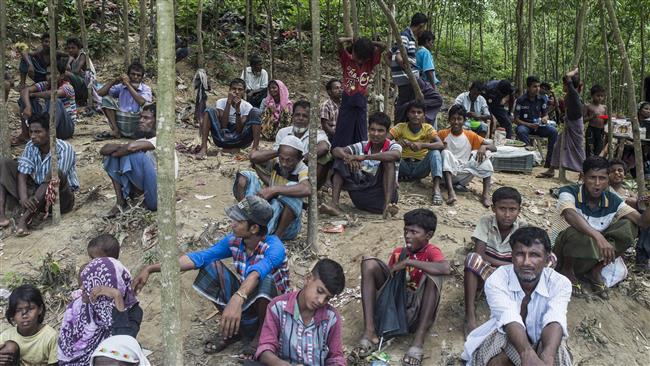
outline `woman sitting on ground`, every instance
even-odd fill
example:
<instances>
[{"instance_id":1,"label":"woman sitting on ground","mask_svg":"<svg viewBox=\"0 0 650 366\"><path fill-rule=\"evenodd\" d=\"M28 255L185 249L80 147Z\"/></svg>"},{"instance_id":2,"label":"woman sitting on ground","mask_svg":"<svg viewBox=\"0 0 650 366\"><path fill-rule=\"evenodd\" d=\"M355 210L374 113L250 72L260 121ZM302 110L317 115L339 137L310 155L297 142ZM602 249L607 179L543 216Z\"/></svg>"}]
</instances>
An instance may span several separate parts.
<instances>
[{"instance_id":1,"label":"woman sitting on ground","mask_svg":"<svg viewBox=\"0 0 650 366\"><path fill-rule=\"evenodd\" d=\"M273 80L269 82L267 97L263 100L261 105L262 117L262 122L261 133L263 138L270 141L274 141L277 131L281 128L289 126L293 107L293 103L289 98L289 93L285 84L279 80Z\"/></svg>"},{"instance_id":2,"label":"woman sitting on ground","mask_svg":"<svg viewBox=\"0 0 650 366\"><path fill-rule=\"evenodd\" d=\"M140 345L135 338L125 335L119 335L110 337L102 341L92 354L90 361L90 366L109 365L127 366L128 365L149 366L150 364Z\"/></svg>"}]
</instances>

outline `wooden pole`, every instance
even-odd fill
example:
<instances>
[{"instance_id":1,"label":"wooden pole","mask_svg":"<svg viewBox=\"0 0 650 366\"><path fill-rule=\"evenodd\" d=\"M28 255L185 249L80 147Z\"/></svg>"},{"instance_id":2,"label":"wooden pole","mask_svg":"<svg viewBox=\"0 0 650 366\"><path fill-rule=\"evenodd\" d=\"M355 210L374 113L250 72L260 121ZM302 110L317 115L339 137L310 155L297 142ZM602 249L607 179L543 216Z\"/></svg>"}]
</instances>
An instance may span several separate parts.
<instances>
[{"instance_id":1,"label":"wooden pole","mask_svg":"<svg viewBox=\"0 0 650 366\"><path fill-rule=\"evenodd\" d=\"M51 68L50 93L49 124L50 138L50 151L51 161L50 172L53 180L58 176L58 157L56 147L56 118L55 120L57 105L57 86L58 74L56 54L57 49L55 21L56 17L56 7L55 0L48 0L48 12L49 34L51 42L50 47L50 70ZM59 186L57 183L54 188L56 198L51 207L52 211L52 221L53 225L58 225L61 217L59 195ZM4 54L4 47L2 51Z\"/></svg>"},{"instance_id":2,"label":"wooden pole","mask_svg":"<svg viewBox=\"0 0 650 366\"><path fill-rule=\"evenodd\" d=\"M315 252L319 253L318 234L317 168L317 133L320 126L320 115L319 111L320 101L320 83L321 73L320 50L321 46L320 27L320 5L319 0L310 0L311 4L312 47L311 77L310 78L311 100L309 134L309 156L308 160L309 168L309 178L312 188L309 200L308 225L308 242Z\"/></svg>"},{"instance_id":3,"label":"wooden pole","mask_svg":"<svg viewBox=\"0 0 650 366\"><path fill-rule=\"evenodd\" d=\"M245 27L245 37L244 58L243 62L244 66L244 74L249 63L248 58L249 58L248 53L249 53L250 23L250 1L252 0L245 0L246 4Z\"/></svg>"},{"instance_id":4,"label":"wooden pole","mask_svg":"<svg viewBox=\"0 0 650 366\"><path fill-rule=\"evenodd\" d=\"M612 84L612 78L611 63L607 33L607 30L605 22L605 15L606 9L602 9L600 13L600 25L603 45L605 58L607 77L607 107L608 117L607 121L608 131L608 159L613 159L613 132L612 119L613 107ZM605 7L601 1L601 7Z\"/></svg>"},{"instance_id":5,"label":"wooden pole","mask_svg":"<svg viewBox=\"0 0 650 366\"><path fill-rule=\"evenodd\" d=\"M618 47L619 54L623 64L623 73L625 78L627 97L627 106L630 120L632 121L632 127L634 147L636 171L637 192L639 197L643 196L645 192L644 166L643 155L640 138L639 122L637 118L635 83L633 77L632 70L625 45L621 35L616 13L611 0L603 0L609 15L612 31Z\"/></svg>"},{"instance_id":6,"label":"wooden pole","mask_svg":"<svg viewBox=\"0 0 650 366\"><path fill-rule=\"evenodd\" d=\"M123 30L124 52L124 57L125 69L129 66L131 62L130 50L129 45L129 19L128 21L129 4L128 0L123 0L122 4L123 26Z\"/></svg>"},{"instance_id":7,"label":"wooden pole","mask_svg":"<svg viewBox=\"0 0 650 366\"><path fill-rule=\"evenodd\" d=\"M275 62L273 49L274 47L274 34L273 23L272 0L266 0L267 8L267 35L269 46L270 69L269 70L269 80L274 80L274 76Z\"/></svg>"},{"instance_id":8,"label":"wooden pole","mask_svg":"<svg viewBox=\"0 0 650 366\"><path fill-rule=\"evenodd\" d=\"M534 0L528 0L528 27L527 31L528 35L528 43L527 47L528 57L528 74L531 75L535 74L535 64L534 31L534 27L533 23L534 17Z\"/></svg>"},{"instance_id":9,"label":"wooden pole","mask_svg":"<svg viewBox=\"0 0 650 366\"><path fill-rule=\"evenodd\" d=\"M342 0L343 14L343 24L346 38L347 37L353 37L353 29L351 24L350 15L350 6L351 8L350 0Z\"/></svg>"},{"instance_id":10,"label":"wooden pole","mask_svg":"<svg viewBox=\"0 0 650 366\"><path fill-rule=\"evenodd\" d=\"M516 61L515 80L515 84L517 88L520 92L523 92L524 86L524 73L523 69L524 67L524 36L525 36L523 24L524 4L524 0L517 0L517 13L516 17L517 33L517 46Z\"/></svg>"},{"instance_id":11,"label":"wooden pole","mask_svg":"<svg viewBox=\"0 0 650 366\"><path fill-rule=\"evenodd\" d=\"M359 38L360 36L360 28L359 23L358 8L357 1L355 0L350 0L350 13L353 31L353 37L355 38Z\"/></svg>"},{"instance_id":12,"label":"wooden pole","mask_svg":"<svg viewBox=\"0 0 650 366\"><path fill-rule=\"evenodd\" d=\"M408 77L410 83L414 91L415 96L417 101L423 101L424 97L415 77L411 71L410 63L408 57L406 49L401 39L400 33L395 20L384 0L377 0L378 4L386 16L394 37L404 61L405 71Z\"/></svg>"},{"instance_id":13,"label":"wooden pole","mask_svg":"<svg viewBox=\"0 0 650 366\"><path fill-rule=\"evenodd\" d=\"M0 145L0 158L11 158L11 153L9 141L10 137L9 126L9 122L5 97L6 92L5 87L4 77L6 61L5 53L6 41L6 30L7 26L6 21L6 0L0 0L0 64L2 68L2 74L3 78L0 87L0 141L3 141Z\"/></svg>"},{"instance_id":14,"label":"wooden pole","mask_svg":"<svg viewBox=\"0 0 650 366\"><path fill-rule=\"evenodd\" d=\"M139 0L139 59L140 63L144 65L146 58L147 24L147 18L146 20L147 13L146 0Z\"/></svg>"},{"instance_id":15,"label":"wooden pole","mask_svg":"<svg viewBox=\"0 0 650 366\"><path fill-rule=\"evenodd\" d=\"M76 0L76 4L78 13L79 21L81 36L82 45L86 53L86 64L88 65L89 56L89 52L87 30L85 21L85 17L83 4L83 0ZM93 109L93 87L92 83L87 84L88 92L88 101L87 101L89 109Z\"/></svg>"},{"instance_id":16,"label":"wooden pole","mask_svg":"<svg viewBox=\"0 0 650 366\"><path fill-rule=\"evenodd\" d=\"M203 0L198 0L197 24L197 41L198 45L197 60L197 64L199 68L204 68L204 54L203 41L202 28L203 6Z\"/></svg>"}]
</instances>

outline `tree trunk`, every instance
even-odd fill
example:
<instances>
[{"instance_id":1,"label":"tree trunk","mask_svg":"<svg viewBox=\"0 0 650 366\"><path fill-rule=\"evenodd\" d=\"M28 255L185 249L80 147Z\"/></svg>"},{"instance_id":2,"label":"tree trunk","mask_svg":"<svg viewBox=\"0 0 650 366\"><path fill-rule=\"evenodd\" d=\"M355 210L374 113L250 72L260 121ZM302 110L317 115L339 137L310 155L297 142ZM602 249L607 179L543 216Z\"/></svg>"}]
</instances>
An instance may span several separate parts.
<instances>
[{"instance_id":1,"label":"tree trunk","mask_svg":"<svg viewBox=\"0 0 650 366\"><path fill-rule=\"evenodd\" d=\"M343 24L346 38L347 37L353 37L353 31L350 18L350 9L351 5L350 0L342 0L343 10Z\"/></svg>"},{"instance_id":2,"label":"tree trunk","mask_svg":"<svg viewBox=\"0 0 650 366\"><path fill-rule=\"evenodd\" d=\"M479 22L479 27L480 49L480 66L482 71L484 71L485 64L484 61L484 46L483 31L484 13L484 9L480 9Z\"/></svg>"},{"instance_id":3,"label":"tree trunk","mask_svg":"<svg viewBox=\"0 0 650 366\"><path fill-rule=\"evenodd\" d=\"M311 102L309 132L309 156L308 160L309 168L309 178L312 187L309 199L308 226L308 243L315 252L319 253L318 234L318 210L317 167L317 133L320 126L320 114L318 106L320 105L320 84L321 72L320 51L321 47L320 28L320 5L319 0L310 0L311 6L312 47L311 76L310 74L311 92Z\"/></svg>"},{"instance_id":4,"label":"tree trunk","mask_svg":"<svg viewBox=\"0 0 650 366\"><path fill-rule=\"evenodd\" d=\"M298 0L296 1L297 11L297 22L296 26L297 34L297 42L299 53L299 66L301 70L304 69L304 54L302 42L302 24L303 20L302 15L302 3Z\"/></svg>"},{"instance_id":5,"label":"tree trunk","mask_svg":"<svg viewBox=\"0 0 650 366\"><path fill-rule=\"evenodd\" d=\"M645 10L645 2L639 0L640 12L640 47L641 51L640 58L640 79L642 83L645 77L645 57L646 53L645 48L645 24L647 13ZM640 99L643 100L644 98L644 91L642 86L640 89Z\"/></svg>"},{"instance_id":6,"label":"tree trunk","mask_svg":"<svg viewBox=\"0 0 650 366\"><path fill-rule=\"evenodd\" d=\"M245 35L244 58L243 62L244 68L244 73L249 62L248 60L249 58L248 54L249 50L250 27L250 9L251 3L250 5L251 0L245 0L246 4L245 19Z\"/></svg>"},{"instance_id":7,"label":"tree trunk","mask_svg":"<svg viewBox=\"0 0 650 366\"><path fill-rule=\"evenodd\" d=\"M390 101L390 79L391 75L390 66L390 62L385 58L387 57L382 57L382 62L384 66L384 83L383 87L384 103L384 113L389 114L389 108L391 104ZM390 50L392 43L392 39L391 32L388 32L386 42L386 49ZM395 13L395 0L392 0L390 4L390 9L391 15Z\"/></svg>"},{"instance_id":8,"label":"tree trunk","mask_svg":"<svg viewBox=\"0 0 650 366\"><path fill-rule=\"evenodd\" d=\"M625 77L627 96L627 106L630 120L632 121L632 128L634 143L634 147L636 171L636 180L638 188L638 197L645 195L644 163L642 148L640 138L639 122L637 118L637 111L635 99L636 95L635 88L635 82L633 78L632 70L625 45L621 36L617 17L611 0L603 0L608 12L613 34L617 44L620 57L624 66L623 71Z\"/></svg>"},{"instance_id":9,"label":"tree trunk","mask_svg":"<svg viewBox=\"0 0 650 366\"><path fill-rule=\"evenodd\" d=\"M469 50L468 55L468 62L466 76L465 84L468 85L471 78L472 69L473 47L473 24L471 21L468 27Z\"/></svg>"},{"instance_id":10,"label":"tree trunk","mask_svg":"<svg viewBox=\"0 0 650 366\"><path fill-rule=\"evenodd\" d=\"M377 2L387 18L394 37L401 54L405 59L406 70L405 70L412 88L413 88L415 96L417 101L423 101L424 97L415 77L411 71L410 63L409 63L406 49L401 39L400 33L396 22L394 18L384 0L377 0Z\"/></svg>"},{"instance_id":11,"label":"tree trunk","mask_svg":"<svg viewBox=\"0 0 650 366\"><path fill-rule=\"evenodd\" d=\"M76 5L78 13L79 21L81 36L82 45L86 53L87 59L89 56L89 52L87 31L86 27L84 9L83 4L83 0L76 0ZM93 88L92 89L92 84L87 85L88 91L88 96L87 103L88 107L92 110L94 101L92 92Z\"/></svg>"},{"instance_id":12,"label":"tree trunk","mask_svg":"<svg viewBox=\"0 0 650 366\"><path fill-rule=\"evenodd\" d=\"M602 9L600 13L600 24L606 68L607 78L607 110L608 118L607 122L608 130L608 159L613 159L613 127L611 123L613 110L612 81L611 63L605 18L606 9ZM604 3L600 5L604 8Z\"/></svg>"},{"instance_id":13,"label":"tree trunk","mask_svg":"<svg viewBox=\"0 0 650 366\"><path fill-rule=\"evenodd\" d=\"M269 80L274 80L274 75L275 63L273 50L274 46L274 38L272 10L272 0L266 0L267 8L267 35L269 46L270 69L269 72Z\"/></svg>"},{"instance_id":14,"label":"tree trunk","mask_svg":"<svg viewBox=\"0 0 650 366\"><path fill-rule=\"evenodd\" d=\"M9 126L9 122L5 97L6 92L5 88L4 77L3 80L0 84L0 141L3 141L0 145L0 158L11 158L11 153L9 141L10 137ZM0 65L2 65L3 76L6 63L5 51L6 47L6 30L7 26L6 17L6 11L7 9L5 0L0 0L0 51Z\"/></svg>"},{"instance_id":15,"label":"tree trunk","mask_svg":"<svg viewBox=\"0 0 650 366\"><path fill-rule=\"evenodd\" d=\"M56 123L57 95L56 80L58 80L58 75L56 54L57 50L56 43L53 43L50 49L50 61L51 69L50 73L52 81L50 87L50 105L49 118L50 150L51 162L50 170L53 180L58 176L58 157L56 147ZM51 40L56 40L56 33L55 22L57 10L56 9L55 0L48 0L48 12L49 34ZM52 221L53 225L58 225L61 217L59 194L59 184L54 185L55 200L51 207L52 211ZM0 51L4 53L4 48ZM4 64L1 65L4 69Z\"/></svg>"},{"instance_id":16,"label":"tree trunk","mask_svg":"<svg viewBox=\"0 0 650 366\"><path fill-rule=\"evenodd\" d=\"M131 61L129 42L129 22L128 18L129 6L129 0L123 0L122 5L123 27L124 54L124 58L125 68L126 68L130 65Z\"/></svg>"},{"instance_id":17,"label":"tree trunk","mask_svg":"<svg viewBox=\"0 0 650 366\"><path fill-rule=\"evenodd\" d=\"M175 194L175 90L175 41L174 8L172 0L157 0L157 31L158 47L157 58L158 72L157 95L157 136L158 146L156 150L157 156L158 201L157 220L159 244L161 259L161 303L166 305L162 307L162 333L164 366L183 366L181 314L180 277L179 272L175 208L176 199Z\"/></svg>"},{"instance_id":18,"label":"tree trunk","mask_svg":"<svg viewBox=\"0 0 650 366\"><path fill-rule=\"evenodd\" d=\"M528 43L527 47L528 57L527 64L528 74L531 75L535 74L536 69L535 66L535 51L534 42L535 44L534 35L534 28L533 24L534 14L534 0L528 0L528 30L527 28Z\"/></svg>"},{"instance_id":19,"label":"tree trunk","mask_svg":"<svg viewBox=\"0 0 650 366\"><path fill-rule=\"evenodd\" d=\"M101 2L101 6L100 25L100 35L103 39L104 36L105 28L105 24L106 4L106 0L102 0Z\"/></svg>"},{"instance_id":20,"label":"tree trunk","mask_svg":"<svg viewBox=\"0 0 650 366\"><path fill-rule=\"evenodd\" d=\"M150 59L154 57L153 54L156 43L157 35L156 23L155 2L157 0L149 0L149 20L150 32L151 36L148 43L147 54Z\"/></svg>"},{"instance_id":21,"label":"tree trunk","mask_svg":"<svg viewBox=\"0 0 650 366\"><path fill-rule=\"evenodd\" d=\"M358 12L358 8L357 1L355 0L350 0L350 13L352 25L353 33L353 37L358 38L360 37L359 19Z\"/></svg>"},{"instance_id":22,"label":"tree trunk","mask_svg":"<svg viewBox=\"0 0 650 366\"><path fill-rule=\"evenodd\" d=\"M523 92L524 84L524 69L524 36L525 36L523 24L524 8L524 0L517 0L517 13L516 17L517 33L517 50L516 61L515 82L516 88Z\"/></svg>"},{"instance_id":23,"label":"tree trunk","mask_svg":"<svg viewBox=\"0 0 650 366\"><path fill-rule=\"evenodd\" d=\"M547 26L546 14L542 12L542 22L543 28L542 45L543 61L544 75L544 79L548 81L548 60L547 45L547 41L546 37L548 33Z\"/></svg>"},{"instance_id":24,"label":"tree trunk","mask_svg":"<svg viewBox=\"0 0 650 366\"><path fill-rule=\"evenodd\" d=\"M560 26L560 13L561 13L559 9L556 10L557 16L555 20L556 24L556 30L555 53L555 58L554 73L553 75L555 80L559 80L559 66L560 58L559 60L560 42L560 33L561 35Z\"/></svg>"},{"instance_id":25,"label":"tree trunk","mask_svg":"<svg viewBox=\"0 0 650 366\"><path fill-rule=\"evenodd\" d=\"M141 64L145 65L146 55L147 28L147 19L146 17L147 13L146 0L139 0L139 33L140 31L139 40L139 60Z\"/></svg>"},{"instance_id":26,"label":"tree trunk","mask_svg":"<svg viewBox=\"0 0 650 366\"><path fill-rule=\"evenodd\" d=\"M197 59L197 64L199 68L204 68L204 54L203 41L202 28L203 6L203 0L198 0L197 23L197 42L198 46Z\"/></svg>"}]
</instances>

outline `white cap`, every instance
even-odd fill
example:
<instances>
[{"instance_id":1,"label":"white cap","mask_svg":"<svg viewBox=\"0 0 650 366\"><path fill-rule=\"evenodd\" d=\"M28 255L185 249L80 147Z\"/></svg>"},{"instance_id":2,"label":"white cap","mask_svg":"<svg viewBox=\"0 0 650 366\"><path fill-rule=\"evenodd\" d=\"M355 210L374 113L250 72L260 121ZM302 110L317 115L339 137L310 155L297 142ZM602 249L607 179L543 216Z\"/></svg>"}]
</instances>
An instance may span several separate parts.
<instances>
[{"instance_id":1,"label":"white cap","mask_svg":"<svg viewBox=\"0 0 650 366\"><path fill-rule=\"evenodd\" d=\"M298 138L297 137L292 135L288 135L283 138L280 142L279 146L289 146L295 149L300 151L303 156L305 153L304 145L302 141Z\"/></svg>"}]
</instances>

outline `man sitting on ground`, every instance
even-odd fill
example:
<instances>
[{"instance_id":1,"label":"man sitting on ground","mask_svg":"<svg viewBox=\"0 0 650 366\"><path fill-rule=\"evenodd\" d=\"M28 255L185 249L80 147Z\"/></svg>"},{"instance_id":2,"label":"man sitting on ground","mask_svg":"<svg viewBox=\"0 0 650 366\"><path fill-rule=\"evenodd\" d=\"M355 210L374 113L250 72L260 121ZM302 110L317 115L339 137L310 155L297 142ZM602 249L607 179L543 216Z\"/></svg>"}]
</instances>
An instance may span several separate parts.
<instances>
[{"instance_id":1,"label":"man sitting on ground","mask_svg":"<svg viewBox=\"0 0 650 366\"><path fill-rule=\"evenodd\" d=\"M571 285L568 279L547 266L551 250L551 243L548 236L544 230L536 227L525 227L517 230L509 237L512 248L512 264L504 265L495 270L485 283L485 292L491 315L489 320L469 334L461 358L466 361L468 366L504 365L544 365L567 366L571 365L571 357L564 340L568 336L567 317L567 308L571 295Z\"/></svg>"},{"instance_id":2,"label":"man sitting on ground","mask_svg":"<svg viewBox=\"0 0 650 366\"><path fill-rule=\"evenodd\" d=\"M391 122L389 116L382 112L377 112L369 117L368 140L345 147L338 147L333 149L332 153L336 159L333 166L332 191L332 201L330 205L322 204L320 208L321 212L335 216L341 214L339 204L341 190L346 189L355 207L374 213L382 213L385 219L390 214L394 216L398 212L397 201L397 175L402 149L400 145L387 138Z\"/></svg>"},{"instance_id":3,"label":"man sitting on ground","mask_svg":"<svg viewBox=\"0 0 650 366\"><path fill-rule=\"evenodd\" d=\"M517 99L514 114L514 122L517 126L516 128L517 138L529 146L533 146L528 135L534 135L547 138L547 153L544 161L546 169L550 167L553 150L555 144L558 136L557 130L554 126L548 125L548 103L547 98L539 93L540 89L540 80L535 76L530 76L526 79L527 91Z\"/></svg>"},{"instance_id":4,"label":"man sitting on ground","mask_svg":"<svg viewBox=\"0 0 650 366\"><path fill-rule=\"evenodd\" d=\"M465 126L483 137L487 137L488 129L492 119L486 100L481 94L484 90L485 87L481 81L473 81L468 91L462 93L455 98L455 103L463 106L467 112L467 116L469 120Z\"/></svg>"},{"instance_id":5,"label":"man sitting on ground","mask_svg":"<svg viewBox=\"0 0 650 366\"><path fill-rule=\"evenodd\" d=\"M281 141L287 136L294 136L302 141L305 154L309 151L309 129L310 103L307 101L301 100L296 102L293 106L291 125L280 129L275 136L275 142L273 146L273 150L278 151ZM331 144L324 130L318 129L317 136L317 186L320 188L324 183L331 165L332 158L330 152ZM305 155L305 163L307 163L307 155Z\"/></svg>"},{"instance_id":6,"label":"man sitting on ground","mask_svg":"<svg viewBox=\"0 0 650 366\"><path fill-rule=\"evenodd\" d=\"M243 100L246 84L242 79L236 78L231 81L229 90L228 97L219 99L216 103L216 109L211 108L207 108L203 115L201 126L201 148L197 155L198 158L205 158L207 154L207 145L208 137L211 135L216 146L234 152L252 145L252 149L256 150L259 145L261 127L260 111L245 100Z\"/></svg>"},{"instance_id":7,"label":"man sitting on ground","mask_svg":"<svg viewBox=\"0 0 650 366\"><path fill-rule=\"evenodd\" d=\"M19 89L23 90L26 86L26 77L28 76L36 83L42 82L47 80L48 71L47 70L50 65L50 37L48 32L41 34L41 46L35 52L29 52L27 47L24 43L19 49L21 56L19 65L20 79ZM56 50L57 57L68 57L66 53Z\"/></svg>"},{"instance_id":8,"label":"man sitting on ground","mask_svg":"<svg viewBox=\"0 0 650 366\"><path fill-rule=\"evenodd\" d=\"M342 320L335 308L328 304L331 298L342 292L345 288L345 277L343 269L339 263L326 258L318 261L311 271L306 275L304 287L300 291L288 293L277 297L269 304L256 353L256 357L260 362L255 365L285 365L289 363L293 365L319 365L342 366L346 365L346 359L343 351L342 336Z\"/></svg>"},{"instance_id":9,"label":"man sitting on ground","mask_svg":"<svg viewBox=\"0 0 650 366\"><path fill-rule=\"evenodd\" d=\"M400 180L408 181L421 179L431 174L433 181L433 191L432 198L434 206L442 204L442 199L439 186L442 175L442 162L440 152L444 147L436 131L431 124L424 123L424 116L425 106L420 102L415 101L410 103L407 109L408 122L396 124L390 131L387 138L394 140L402 147L402 157L398 168Z\"/></svg>"},{"instance_id":10,"label":"man sitting on ground","mask_svg":"<svg viewBox=\"0 0 650 366\"><path fill-rule=\"evenodd\" d=\"M256 108L260 108L262 100L266 97L269 80L267 71L262 66L262 59L259 55L255 54L250 57L250 66L248 67L242 72L241 77L245 82L246 94L246 101Z\"/></svg>"},{"instance_id":11,"label":"man sitting on ground","mask_svg":"<svg viewBox=\"0 0 650 366\"><path fill-rule=\"evenodd\" d=\"M553 251L557 255L559 272L571 280L574 294L578 295L582 293L581 285L575 274L583 274L594 292L604 298L609 298L601 274L603 267L612 262L629 248L636 240L639 228L644 229L650 227L650 209L641 214L626 204L622 198L608 189L608 174L609 162L602 157L590 156L583 162L583 184L566 186L560 189L557 209L560 216L552 229Z\"/></svg>"},{"instance_id":12,"label":"man sitting on ground","mask_svg":"<svg viewBox=\"0 0 650 366\"><path fill-rule=\"evenodd\" d=\"M153 98L151 88L142 81L144 76L144 66L137 61L135 61L128 67L127 74L123 74L107 83L97 91L98 95L102 97L102 110L107 118L111 132L106 132L96 135L96 139L101 140L110 139L111 137L118 138L122 137L133 138L139 124L140 114L143 106L147 103L151 103Z\"/></svg>"},{"instance_id":13,"label":"man sitting on ground","mask_svg":"<svg viewBox=\"0 0 650 366\"><path fill-rule=\"evenodd\" d=\"M0 159L0 227L5 227L11 224L5 213L5 205L9 196L18 201L23 210L17 223L17 236L25 236L30 234L28 226L34 216L38 212L48 212L54 198L46 194L50 186L59 185L58 198L61 212L66 213L72 210L74 203L74 193L79 187L76 171L76 157L75 152L69 143L59 139L56 140L56 146L58 174L52 178L51 171L50 150L49 117L47 113L33 115L29 120L29 128L31 139L26 145L24 151L17 161L10 159Z\"/></svg>"},{"instance_id":14,"label":"man sitting on ground","mask_svg":"<svg viewBox=\"0 0 650 366\"><path fill-rule=\"evenodd\" d=\"M327 135L329 140L332 141L334 136L342 94L342 85L339 79L330 79L326 85L326 90L329 97L321 104L320 109L321 127Z\"/></svg>"},{"instance_id":15,"label":"man sitting on ground","mask_svg":"<svg viewBox=\"0 0 650 366\"><path fill-rule=\"evenodd\" d=\"M65 74L67 66L67 58L58 58L57 61L58 78L57 83L57 103L55 120L56 124L56 132L57 138L63 139L67 139L71 138L74 132L77 119L77 109L75 91L68 78ZM52 85L49 80L34 84L21 90L21 97L18 102L20 108L24 119L28 120L32 114L45 113L49 113L51 92ZM29 137L29 129L25 123L21 123L21 133L16 137L14 142L24 143Z\"/></svg>"},{"instance_id":16,"label":"man sitting on ground","mask_svg":"<svg viewBox=\"0 0 650 366\"><path fill-rule=\"evenodd\" d=\"M226 209L226 213L233 221L232 232L209 248L200 251L183 254L178 260L182 272L195 269L200 269L193 286L202 295L209 299L221 312L221 330L212 340L205 343L204 353L220 352L245 335L254 335L253 339L248 341L243 351L243 356L252 357L255 353L267 310L267 306L272 299L287 292L290 288L289 275L285 247L278 237L268 233L268 223L273 215L273 210L267 201L259 197L251 196ZM137 294L146 284L151 273L160 272L162 264L152 264L144 267L133 282L132 286ZM232 258L234 271L225 265L221 260Z\"/></svg>"},{"instance_id":17,"label":"man sitting on ground","mask_svg":"<svg viewBox=\"0 0 650 366\"><path fill-rule=\"evenodd\" d=\"M139 196L144 196L144 207L153 211L157 210L157 166L155 153L156 145L156 110L155 105L144 106L144 108L140 115L140 123L135 135L140 139L124 144L107 144L100 149L100 153L104 158L104 169L111 179L116 196L116 204L106 215L111 218L127 208L127 199ZM176 160L175 172L178 177L178 161Z\"/></svg>"},{"instance_id":18,"label":"man sitting on ground","mask_svg":"<svg viewBox=\"0 0 650 366\"><path fill-rule=\"evenodd\" d=\"M308 169L303 160L305 151L303 142L295 136L286 136L280 143L277 150L262 150L250 152L250 160L256 166L257 173L252 171L242 171L237 173L232 191L236 199L240 200L247 196L256 195L261 197L270 202L273 209L273 215L268 224L269 233L274 234L284 240L291 240L296 238L301 229L302 199L311 193L311 184L308 178ZM267 165L262 169L257 167L262 164ZM266 185L263 189L262 184Z\"/></svg>"},{"instance_id":19,"label":"man sitting on ground","mask_svg":"<svg viewBox=\"0 0 650 366\"><path fill-rule=\"evenodd\" d=\"M391 254L388 265L374 257L364 257L361 263L361 287L364 322L365 329L359 345L361 355L367 355L374 351L380 340L376 333L375 322L375 307L378 296L381 292L383 284L395 273L405 269L406 273L407 320L409 331L415 333L412 344L402 359L402 365L421 365L424 357L423 345L425 336L435 320L439 309L442 286L442 276L451 274L451 268L439 248L430 243L437 226L437 217L432 211L425 209L416 209L404 214L404 226L405 246L398 247Z\"/></svg>"},{"instance_id":20,"label":"man sitting on ground","mask_svg":"<svg viewBox=\"0 0 650 366\"><path fill-rule=\"evenodd\" d=\"M511 235L520 227L527 226L526 222L518 217L521 210L522 199L520 194L514 187L499 187L492 195L492 213L481 217L478 222L472 235L472 239L474 243L474 251L466 255L464 275L465 309L465 337L476 328L475 300L477 291L499 266L511 264L512 260L510 240Z\"/></svg>"},{"instance_id":21,"label":"man sitting on ground","mask_svg":"<svg viewBox=\"0 0 650 366\"><path fill-rule=\"evenodd\" d=\"M493 166L486 154L487 150L495 152L496 148L493 143L481 137L472 131L464 129L466 111L462 105L454 105L449 110L448 115L449 129L439 131L439 135L444 144L445 148L442 152L443 171L448 193L447 205L452 205L457 201L455 191L468 191L467 185L475 177L481 178L483 183L481 202L485 208L490 207L489 191L493 172Z\"/></svg>"}]
</instances>

